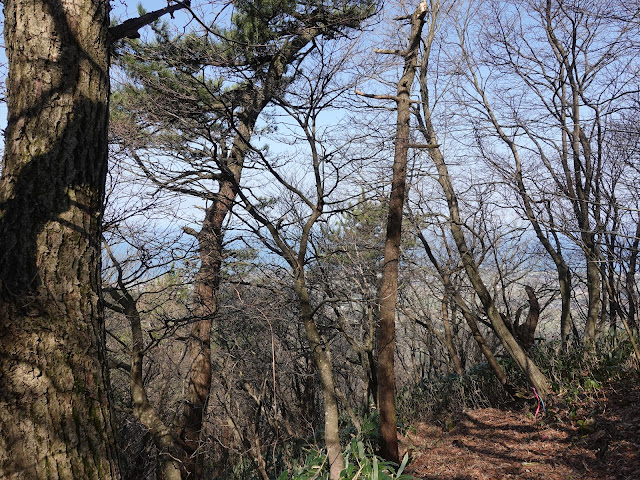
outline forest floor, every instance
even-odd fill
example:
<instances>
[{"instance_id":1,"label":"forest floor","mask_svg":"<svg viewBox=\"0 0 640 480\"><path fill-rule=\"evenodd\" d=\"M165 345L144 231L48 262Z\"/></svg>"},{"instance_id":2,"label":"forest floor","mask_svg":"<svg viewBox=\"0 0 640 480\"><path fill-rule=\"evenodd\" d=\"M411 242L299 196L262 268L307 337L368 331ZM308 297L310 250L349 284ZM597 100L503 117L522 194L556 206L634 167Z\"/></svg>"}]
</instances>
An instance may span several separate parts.
<instances>
[{"instance_id":1,"label":"forest floor","mask_svg":"<svg viewBox=\"0 0 640 480\"><path fill-rule=\"evenodd\" d=\"M640 480L640 386L637 381L625 380L604 385L594 393L569 403L559 402L545 413L534 416L537 401L532 400L533 410L510 410L484 409L468 411L450 417L444 424L424 423L414 425L402 438L401 449L410 453L412 460L406 471L422 480L544 479L549 480Z\"/></svg>"}]
</instances>

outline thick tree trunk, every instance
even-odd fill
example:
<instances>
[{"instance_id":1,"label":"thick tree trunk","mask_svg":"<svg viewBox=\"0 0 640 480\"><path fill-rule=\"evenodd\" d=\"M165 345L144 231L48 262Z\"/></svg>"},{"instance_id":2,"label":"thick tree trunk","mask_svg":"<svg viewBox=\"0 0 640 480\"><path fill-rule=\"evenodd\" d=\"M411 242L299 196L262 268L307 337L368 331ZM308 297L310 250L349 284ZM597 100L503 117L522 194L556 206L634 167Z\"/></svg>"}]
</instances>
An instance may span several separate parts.
<instances>
[{"instance_id":1,"label":"thick tree trunk","mask_svg":"<svg viewBox=\"0 0 640 480\"><path fill-rule=\"evenodd\" d=\"M379 293L380 313L380 321L377 338L377 358L378 404L380 415L380 454L386 460L399 463L395 397L395 323L398 288L398 266L400 250L403 211L406 192L406 175L410 130L410 95L415 73L422 29L426 12L426 3L422 2L410 17L411 27L407 49L401 55L404 60L404 70L397 86L397 94L395 98L397 106L397 120L392 183L389 204L382 276Z\"/></svg>"},{"instance_id":2,"label":"thick tree trunk","mask_svg":"<svg viewBox=\"0 0 640 480\"><path fill-rule=\"evenodd\" d=\"M186 453L183 459L185 477L198 479L202 477L201 446L201 439L204 418L208 404L212 380L211 335L212 322L217 309L222 253L222 225L228 209L223 207L221 212L217 207L221 202L217 199L208 210L201 230L197 235L200 253L200 268L196 277L194 288L195 320L192 325L188 343L187 356L189 363L189 371L187 389L184 401L182 415L178 425L179 435Z\"/></svg>"},{"instance_id":3,"label":"thick tree trunk","mask_svg":"<svg viewBox=\"0 0 640 480\"><path fill-rule=\"evenodd\" d=\"M75 478L110 479L119 478L105 364L104 327L100 290L100 225L107 163L108 75L107 35L109 2L60 0L56 2L5 0L5 42L9 61L9 115L0 187L0 478Z\"/></svg>"}]
</instances>

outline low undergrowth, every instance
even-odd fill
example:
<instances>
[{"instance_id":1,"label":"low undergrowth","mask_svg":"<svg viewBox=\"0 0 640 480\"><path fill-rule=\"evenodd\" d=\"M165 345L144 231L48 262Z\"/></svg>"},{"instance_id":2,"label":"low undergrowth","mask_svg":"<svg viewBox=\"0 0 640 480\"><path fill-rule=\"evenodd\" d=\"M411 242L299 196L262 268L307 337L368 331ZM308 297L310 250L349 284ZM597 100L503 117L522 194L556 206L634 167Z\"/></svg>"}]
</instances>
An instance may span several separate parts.
<instances>
[{"instance_id":1,"label":"low undergrowth","mask_svg":"<svg viewBox=\"0 0 640 480\"><path fill-rule=\"evenodd\" d=\"M511 358L499 356L499 362L512 384L518 391L518 399L514 400L503 389L488 364L484 363L472 367L463 376L451 375L433 380L423 380L416 384L405 387L399 391L398 400L399 417L403 424L429 419L434 420L446 418L448 414L488 407L503 408L534 402L534 393ZM559 342L537 343L529 353L540 369L551 381L554 400L563 404L587 400L597 395L604 382L614 380L624 376L637 374L631 341L624 334L607 334L600 337L596 343L589 346L577 345L564 352Z\"/></svg>"},{"instance_id":2,"label":"low undergrowth","mask_svg":"<svg viewBox=\"0 0 640 480\"><path fill-rule=\"evenodd\" d=\"M487 364L479 364L468 370L464 376L451 375L433 380L427 380L402 388L398 393L398 418L401 431L410 431L411 426L425 420L441 424L446 433L448 419L465 410L476 410L488 407L530 409L531 417L537 404L533 392L517 367L509 358L500 357L499 362L518 393L515 400L506 393ZM565 353L558 342L537 343L529 353L541 370L551 380L553 391L553 402L556 412L564 418L574 412L576 426L580 428L581 418L588 419L588 415L582 415L585 406L596 402L605 384L637 373L631 342L621 335L603 335L593 346L574 346ZM346 447L343 453L345 464L341 480L373 479L378 480L410 480L415 478L405 473L409 457L405 455L400 466L390 463L376 455L378 440L378 419L375 411L367 415L357 430L345 417L342 422L341 441ZM321 446L322 432L317 430L315 440L301 441L286 454L287 461L283 462L282 456L271 465L279 465L277 480L329 480L329 471L326 453ZM249 471L253 468L250 461L245 467L244 477L236 475L232 478L254 478Z\"/></svg>"}]
</instances>

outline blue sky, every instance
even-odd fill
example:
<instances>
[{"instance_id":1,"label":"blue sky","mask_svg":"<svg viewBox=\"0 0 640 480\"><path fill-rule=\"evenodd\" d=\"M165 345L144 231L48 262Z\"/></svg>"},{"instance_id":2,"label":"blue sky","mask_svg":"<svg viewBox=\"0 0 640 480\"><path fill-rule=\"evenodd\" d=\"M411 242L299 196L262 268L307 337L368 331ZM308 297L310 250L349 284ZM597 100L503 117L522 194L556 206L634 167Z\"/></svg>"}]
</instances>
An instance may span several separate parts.
<instances>
[{"instance_id":1,"label":"blue sky","mask_svg":"<svg viewBox=\"0 0 640 480\"><path fill-rule=\"evenodd\" d=\"M112 18L117 18L121 20L125 20L129 18L133 18L138 16L138 5L142 5L146 10L150 11L162 8L168 3L165 1L151 0L137 1L115 0L111 2L112 6L112 10L111 14ZM3 132L7 123L7 110L5 102L0 102L0 128ZM0 70L0 77L6 75L6 64L7 60L5 55L4 46L4 41L0 45L0 65L5 67ZM4 26L4 18L3 11L0 9L0 20ZM0 143L3 144L4 137L2 136Z\"/></svg>"}]
</instances>

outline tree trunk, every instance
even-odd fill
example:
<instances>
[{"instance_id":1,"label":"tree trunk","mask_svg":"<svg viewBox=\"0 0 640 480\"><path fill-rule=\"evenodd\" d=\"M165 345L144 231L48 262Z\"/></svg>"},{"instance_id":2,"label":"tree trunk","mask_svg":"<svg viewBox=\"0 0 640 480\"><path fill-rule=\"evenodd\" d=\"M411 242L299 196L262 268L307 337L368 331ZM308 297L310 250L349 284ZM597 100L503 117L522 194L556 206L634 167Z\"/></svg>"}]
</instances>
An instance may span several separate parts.
<instances>
[{"instance_id":1,"label":"tree trunk","mask_svg":"<svg viewBox=\"0 0 640 480\"><path fill-rule=\"evenodd\" d=\"M159 451L158 461L162 480L181 480L180 464L178 460L180 448L171 433L171 429L167 427L151 404L149 400L144 382L143 368L145 349L141 317L136 300L127 288L123 279L123 269L109 246L105 244L105 251L113 263L118 274L117 281L118 288L108 289L102 289L113 302L105 300L105 305L110 309L125 316L130 325L131 337L129 377L131 398L133 405L133 413L146 429Z\"/></svg>"},{"instance_id":2,"label":"tree trunk","mask_svg":"<svg viewBox=\"0 0 640 480\"><path fill-rule=\"evenodd\" d=\"M207 208L202 227L196 238L199 243L200 265L194 284L195 321L192 325L188 345L187 355L190 366L186 396L178 429L186 454L183 460L183 470L184 478L199 479L203 477L202 452L202 430L208 404L212 382L211 331L214 317L217 311L223 250L223 226L235 197L233 183L239 182L244 156L244 147L241 154L231 156L238 157L234 170L235 182L225 181L221 183L215 201ZM233 149L232 153L237 154L239 149Z\"/></svg>"},{"instance_id":3,"label":"tree trunk","mask_svg":"<svg viewBox=\"0 0 640 480\"><path fill-rule=\"evenodd\" d=\"M557 264L557 268L559 283L561 298L561 342L562 350L566 352L568 349L568 340L573 326L573 322L571 318L571 274L569 268L565 265L561 266Z\"/></svg>"},{"instance_id":4,"label":"tree trunk","mask_svg":"<svg viewBox=\"0 0 640 480\"><path fill-rule=\"evenodd\" d=\"M515 362L541 397L546 400L547 396L551 393L551 387L548 380L535 364L526 354L513 335L495 306L494 301L482 278L477 264L467 244L462 226L458 201L445 161L440 149L437 145L437 139L431 118L431 114L428 103L428 93L426 81L426 77L422 77L421 82L424 118L420 119L420 128L427 142L435 147L429 148L429 154L438 171L438 181L446 198L450 216L449 223L450 230L466 273L483 306L484 310L492 325L493 329L507 352Z\"/></svg>"},{"instance_id":5,"label":"tree trunk","mask_svg":"<svg viewBox=\"0 0 640 480\"><path fill-rule=\"evenodd\" d=\"M591 245L587 244L587 251L585 252L587 267L587 282L588 302L587 321L586 319L584 339L585 344L593 344L597 338L598 330L598 320L600 315L601 291L601 283L599 261L594 256L589 253L598 248L593 241ZM583 235L583 237L591 237L591 235Z\"/></svg>"},{"instance_id":6,"label":"tree trunk","mask_svg":"<svg viewBox=\"0 0 640 480\"><path fill-rule=\"evenodd\" d=\"M449 297L446 293L441 303L442 311L442 318L444 330L445 347L446 347L453 365L455 373L463 376L464 370L460 357L455 346L454 337L452 332L450 319L448 313Z\"/></svg>"},{"instance_id":7,"label":"tree trunk","mask_svg":"<svg viewBox=\"0 0 640 480\"><path fill-rule=\"evenodd\" d=\"M131 395L134 407L134 413L143 425L148 429L159 452L159 461L162 480L178 480L182 478L177 454L178 449L171 433L171 429L165 425L149 401L144 384L143 371L144 349L144 343L140 315L134 300L130 296L123 303L127 303L126 315L131 327L132 343L130 383Z\"/></svg>"},{"instance_id":8,"label":"tree trunk","mask_svg":"<svg viewBox=\"0 0 640 480\"><path fill-rule=\"evenodd\" d=\"M508 379L502 368L499 364L492 351L479 329L474 315L469 307L460 294L455 288L451 280L450 274L442 269L439 263L435 257L427 241L422 232L418 231L418 238L420 239L431 262L438 272L441 277L444 286L447 291L447 296L450 296L461 311L481 352L484 356L497 378L507 393L513 398L515 398L515 389Z\"/></svg>"},{"instance_id":9,"label":"tree trunk","mask_svg":"<svg viewBox=\"0 0 640 480\"><path fill-rule=\"evenodd\" d=\"M506 325L496 308L493 300L482 279L476 263L466 243L459 214L458 203L449 177L448 170L438 149L432 149L431 153L439 173L439 181L447 198L450 212L450 228L465 270L480 300L496 334L507 351L517 364L529 381L537 390L540 396L545 400L551 392L551 387L547 379L540 371L533 361L527 356Z\"/></svg>"},{"instance_id":10,"label":"tree trunk","mask_svg":"<svg viewBox=\"0 0 640 480\"><path fill-rule=\"evenodd\" d=\"M211 388L211 329L217 308L223 250L224 223L235 201L245 159L252 133L259 116L281 85L285 69L295 56L309 41L309 37L301 36L283 49L270 66L265 84L261 89L253 90L245 109L237 115L236 133L232 147L227 157L213 159L218 165L226 178L220 182L220 186L215 199L206 212L202 228L196 236L199 243L200 267L195 282L194 289L197 319L192 326L188 348L188 357L191 365L187 390L179 431L180 437L183 441L188 454L184 461L186 475L191 474L190 480L202 478L201 445L202 428Z\"/></svg>"},{"instance_id":11,"label":"tree trunk","mask_svg":"<svg viewBox=\"0 0 640 480\"><path fill-rule=\"evenodd\" d=\"M444 160L439 153L439 149L431 149L432 157L438 168L440 182L447 199L451 216L450 223L450 228L465 270L480 300L496 334L508 353L512 357L531 384L535 387L542 398L546 399L551 392L551 388L547 379L540 371L533 361L527 356L506 325L496 308L493 300L482 279L476 263L466 243L461 225L457 200Z\"/></svg>"},{"instance_id":12,"label":"tree trunk","mask_svg":"<svg viewBox=\"0 0 640 480\"><path fill-rule=\"evenodd\" d=\"M625 291L627 295L628 303L628 323L631 329L639 327L636 320L638 300L637 293L637 288L635 278L640 242L640 221L638 221L636 225L635 236L630 249L630 256L628 269L625 276Z\"/></svg>"},{"instance_id":13,"label":"tree trunk","mask_svg":"<svg viewBox=\"0 0 640 480\"><path fill-rule=\"evenodd\" d=\"M187 390L184 401L182 416L179 422L178 429L186 454L183 460L185 478L202 478L203 471L200 452L202 451L201 444L202 428L208 404L212 380L211 355L211 332L214 316L217 310L222 256L222 227L233 198L223 198L220 194L208 209L201 229L197 236L200 256L200 267L195 280L194 288L195 320L191 327L187 353L190 368L188 378ZM223 183L219 193L227 193L232 189Z\"/></svg>"},{"instance_id":14,"label":"tree trunk","mask_svg":"<svg viewBox=\"0 0 640 480\"><path fill-rule=\"evenodd\" d=\"M0 379L0 478L76 478L109 479L119 478L113 426L108 394L108 375L105 366L104 323L100 289L100 254L101 220L107 159L107 131L109 86L107 33L109 2L60 0L56 2L5 0L5 42L9 63L9 120L5 135L5 151L0 182Z\"/></svg>"},{"instance_id":15,"label":"tree trunk","mask_svg":"<svg viewBox=\"0 0 640 480\"><path fill-rule=\"evenodd\" d=\"M377 365L378 387L378 403L380 415L380 454L386 460L399 463L395 397L395 323L398 288L398 267L400 248L403 212L406 190L406 175L410 128L410 93L414 78L422 29L426 12L426 2L422 2L411 16L411 29L407 48L401 55L404 59L404 70L397 86L397 94L395 98L397 106L397 121L392 183L389 204L382 276L379 293L380 313L380 321L377 338L378 360Z\"/></svg>"},{"instance_id":16,"label":"tree trunk","mask_svg":"<svg viewBox=\"0 0 640 480\"><path fill-rule=\"evenodd\" d=\"M533 346L535 338L535 332L539 320L540 312L540 307L539 302L532 287L526 285L525 289L528 296L529 306L529 312L524 324L518 326L515 330L518 337L525 351L528 350Z\"/></svg>"},{"instance_id":17,"label":"tree trunk","mask_svg":"<svg viewBox=\"0 0 640 480\"><path fill-rule=\"evenodd\" d=\"M342 453L339 438L339 419L338 406L331 360L326 350L327 348L319 332L313 317L313 310L311 306L309 295L304 278L302 268L296 271L295 290L301 309L301 316L314 361L320 380L324 403L324 411L325 441L330 469L330 480L339 480L340 474L344 467Z\"/></svg>"}]
</instances>

